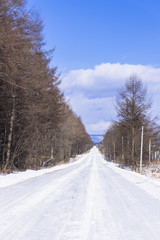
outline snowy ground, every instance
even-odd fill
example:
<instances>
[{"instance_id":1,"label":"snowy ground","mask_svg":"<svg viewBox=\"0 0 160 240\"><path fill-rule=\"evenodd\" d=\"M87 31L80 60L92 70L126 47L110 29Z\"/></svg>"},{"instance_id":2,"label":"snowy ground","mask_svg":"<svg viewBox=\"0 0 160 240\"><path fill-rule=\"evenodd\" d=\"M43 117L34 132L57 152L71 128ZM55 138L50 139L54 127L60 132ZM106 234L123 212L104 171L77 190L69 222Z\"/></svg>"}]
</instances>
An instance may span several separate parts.
<instances>
[{"instance_id":1,"label":"snowy ground","mask_svg":"<svg viewBox=\"0 0 160 240\"><path fill-rule=\"evenodd\" d=\"M0 188L2 188L10 186L14 184L16 184L27 180L31 178L38 177L48 173L52 173L52 172L67 168L67 167L72 166L78 164L83 161L86 157L86 154L82 154L84 155L79 155L74 159L70 159L70 164L64 164L58 165L54 167L50 168L46 168L41 170L34 171L36 170L29 170L22 172L14 172L10 174L6 175L1 173L0 176Z\"/></svg>"},{"instance_id":2,"label":"snowy ground","mask_svg":"<svg viewBox=\"0 0 160 240\"><path fill-rule=\"evenodd\" d=\"M151 164L148 166L143 167L143 174L150 177L157 178L160 182L160 165L155 163L155 165L151 165Z\"/></svg>"},{"instance_id":3,"label":"snowy ground","mask_svg":"<svg viewBox=\"0 0 160 240\"><path fill-rule=\"evenodd\" d=\"M0 191L0 239L9 240L106 240L160 240L160 182L138 174L118 168L113 163L107 163L95 147L88 154L84 155L75 163L67 165L61 169L52 169L49 173L34 177L34 173L30 179L23 179L23 182L14 182L12 186L5 187L3 182ZM7 178L1 175L0 179Z\"/></svg>"}]
</instances>

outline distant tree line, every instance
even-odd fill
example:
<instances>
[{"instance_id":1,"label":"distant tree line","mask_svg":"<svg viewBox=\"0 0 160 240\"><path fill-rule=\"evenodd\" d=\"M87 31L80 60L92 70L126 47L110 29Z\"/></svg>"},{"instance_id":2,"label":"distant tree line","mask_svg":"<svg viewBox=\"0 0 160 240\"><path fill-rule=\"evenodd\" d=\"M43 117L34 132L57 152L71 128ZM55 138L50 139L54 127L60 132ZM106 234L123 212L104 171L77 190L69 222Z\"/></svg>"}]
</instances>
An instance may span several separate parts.
<instances>
[{"instance_id":1,"label":"distant tree line","mask_svg":"<svg viewBox=\"0 0 160 240\"><path fill-rule=\"evenodd\" d=\"M160 131L159 127L151 117L149 111L151 109L152 103L151 99L147 93L147 89L143 85L142 80L133 74L125 83L123 87L119 91L116 98L116 102L115 107L118 119L110 127L105 134L101 146L101 148L107 159L109 159L119 163L125 166L130 166L137 171L139 168L140 157L141 147L141 140L142 126L144 127L143 142L143 163L148 165L149 159L149 139L151 139L152 145L152 150L156 151L160 151Z\"/></svg>"},{"instance_id":2,"label":"distant tree line","mask_svg":"<svg viewBox=\"0 0 160 240\"><path fill-rule=\"evenodd\" d=\"M56 68L50 67L51 56L52 52L46 52L44 48L45 45L42 32L42 23L38 15L34 12L25 10L24 0L1 0L0 3L0 169L4 171L16 169L22 170L28 168L36 169L44 165L47 160L50 159L49 163L53 165L59 162L67 162L69 158L86 151L92 146L92 142L80 118L75 115L72 110L65 101L62 93L59 88L59 77L56 72Z\"/></svg>"}]
</instances>

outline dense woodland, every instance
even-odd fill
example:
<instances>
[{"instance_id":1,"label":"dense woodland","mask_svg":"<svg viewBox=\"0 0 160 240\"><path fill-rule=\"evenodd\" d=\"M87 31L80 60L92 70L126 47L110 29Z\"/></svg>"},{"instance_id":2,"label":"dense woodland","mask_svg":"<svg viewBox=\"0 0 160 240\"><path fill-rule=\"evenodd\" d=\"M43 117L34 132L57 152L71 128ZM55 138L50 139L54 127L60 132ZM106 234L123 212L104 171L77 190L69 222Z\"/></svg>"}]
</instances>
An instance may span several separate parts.
<instances>
[{"instance_id":1,"label":"dense woodland","mask_svg":"<svg viewBox=\"0 0 160 240\"><path fill-rule=\"evenodd\" d=\"M60 81L55 68L50 66L52 51L48 52L45 51L45 46L42 32L43 26L38 14L32 11L27 12L23 0L1 0L0 3L0 167L1 171L8 171L17 169L21 170L29 168L37 169L48 164L54 165L60 162L66 162L77 154L82 153L91 148L92 142L80 118L75 115L72 110L65 101L62 93L59 88Z\"/></svg>"},{"instance_id":2,"label":"dense woodland","mask_svg":"<svg viewBox=\"0 0 160 240\"><path fill-rule=\"evenodd\" d=\"M132 74L121 89L119 89L116 100L115 108L116 110L118 120L113 123L107 131L104 136L104 138L100 147L102 151L108 160L112 160L125 166L130 166L134 169L138 171L139 167L141 149L142 127L143 125L143 152L142 150L143 158L143 164L149 164L149 139L151 139L152 151L150 154L150 159L155 161L155 153L157 153L157 158L160 151L160 127L156 123L156 119L151 119L151 115L150 112L152 104L152 101L147 92L147 89L143 85L142 80L138 78L135 74Z\"/></svg>"}]
</instances>

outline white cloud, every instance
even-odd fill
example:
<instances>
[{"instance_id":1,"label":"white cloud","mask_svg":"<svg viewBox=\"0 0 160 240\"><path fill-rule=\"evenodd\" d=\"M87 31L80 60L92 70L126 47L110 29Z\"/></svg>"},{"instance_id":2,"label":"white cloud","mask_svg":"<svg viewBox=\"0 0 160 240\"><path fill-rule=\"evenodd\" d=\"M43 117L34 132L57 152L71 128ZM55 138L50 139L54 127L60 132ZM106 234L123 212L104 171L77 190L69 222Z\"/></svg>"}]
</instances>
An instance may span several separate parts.
<instances>
[{"instance_id":1,"label":"white cloud","mask_svg":"<svg viewBox=\"0 0 160 240\"><path fill-rule=\"evenodd\" d=\"M96 98L89 98L85 95L81 93L76 93L78 94L73 94L69 96L66 96L66 99L69 100L70 104L75 112L81 115L82 116L82 120L86 123L94 123L94 125L98 121L102 119L106 121L108 118L108 112L109 114L109 119L113 119L115 118L114 103L114 97L108 97L102 98L97 96Z\"/></svg>"},{"instance_id":2,"label":"white cloud","mask_svg":"<svg viewBox=\"0 0 160 240\"><path fill-rule=\"evenodd\" d=\"M82 90L89 93L90 92L95 90L100 91L105 89L106 90L118 87L123 84L128 77L132 74L135 73L146 83L150 85L152 81L152 86L153 88L153 83L158 85L160 88L160 68L155 68L151 66L136 65L122 64L117 63L115 64L107 63L103 63L103 64L95 66L95 68L93 69L88 69L84 70L84 69L70 71L66 76L64 76L62 84L62 89L63 89L69 92Z\"/></svg>"},{"instance_id":3,"label":"white cloud","mask_svg":"<svg viewBox=\"0 0 160 240\"><path fill-rule=\"evenodd\" d=\"M155 68L151 66L137 65L122 64L118 63L114 64L108 63L102 63L102 64L95 66L94 69L86 69L74 70L65 75L62 82L61 87L64 92L67 99L70 99L70 103L73 109L77 114L81 116L84 123L89 133L93 132L97 132L102 133L106 122L110 122L115 119L116 115L114 108L114 101L117 89L121 87L131 74L135 73L139 77L141 78L144 84L148 88L148 92L153 95L154 104L153 107L153 112L156 112L160 101L160 68Z\"/></svg>"},{"instance_id":4,"label":"white cloud","mask_svg":"<svg viewBox=\"0 0 160 240\"><path fill-rule=\"evenodd\" d=\"M99 122L92 124L86 124L86 129L89 133L94 134L104 134L108 128L111 124L111 122L99 121L101 122Z\"/></svg>"}]
</instances>

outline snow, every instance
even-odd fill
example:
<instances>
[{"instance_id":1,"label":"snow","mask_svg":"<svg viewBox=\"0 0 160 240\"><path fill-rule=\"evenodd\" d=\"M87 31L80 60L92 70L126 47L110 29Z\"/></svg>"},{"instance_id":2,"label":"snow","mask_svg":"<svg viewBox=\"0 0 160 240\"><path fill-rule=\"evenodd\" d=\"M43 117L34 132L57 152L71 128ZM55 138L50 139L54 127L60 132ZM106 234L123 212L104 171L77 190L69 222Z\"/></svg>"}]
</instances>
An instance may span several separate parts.
<instances>
[{"instance_id":1,"label":"snow","mask_svg":"<svg viewBox=\"0 0 160 240\"><path fill-rule=\"evenodd\" d=\"M35 171L36 170L27 170L23 172L14 172L10 174L6 175L4 174L0 174L0 188L2 188L10 186L14 184L16 184L22 182L31 178L38 177L43 175L49 173L60 170L79 163L85 159L86 154L83 154L83 157L82 155L78 155L75 159L70 159L70 164L64 164L55 166L51 168L47 168Z\"/></svg>"},{"instance_id":2,"label":"snow","mask_svg":"<svg viewBox=\"0 0 160 240\"><path fill-rule=\"evenodd\" d=\"M159 187L158 181L133 172L124 170L111 163L106 162L95 146L89 153L82 156L76 162L52 169L47 169L48 173L43 170L43 174L37 176L37 171L32 171L32 177L18 181L7 187L3 186L0 190L0 239L11 240L77 240L147 240L159 240L160 232L160 199L157 192ZM10 176L0 176L5 179ZM13 174L15 177L20 174Z\"/></svg>"},{"instance_id":3,"label":"snow","mask_svg":"<svg viewBox=\"0 0 160 240\"><path fill-rule=\"evenodd\" d=\"M150 177L157 178L157 180L160 180L160 167L159 163L157 164L156 162L155 165L150 164L150 165L143 167L143 174Z\"/></svg>"},{"instance_id":4,"label":"snow","mask_svg":"<svg viewBox=\"0 0 160 240\"><path fill-rule=\"evenodd\" d=\"M110 168L125 178L129 181L136 185L138 187L145 191L149 194L156 199L160 200L160 181L156 179L144 175L140 175L140 174L133 171L128 171L125 169L118 168L117 165L109 162L107 162L102 158L101 157L102 162L108 166Z\"/></svg>"}]
</instances>

